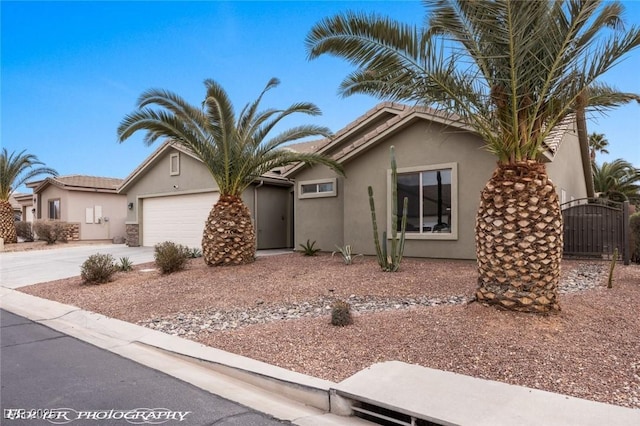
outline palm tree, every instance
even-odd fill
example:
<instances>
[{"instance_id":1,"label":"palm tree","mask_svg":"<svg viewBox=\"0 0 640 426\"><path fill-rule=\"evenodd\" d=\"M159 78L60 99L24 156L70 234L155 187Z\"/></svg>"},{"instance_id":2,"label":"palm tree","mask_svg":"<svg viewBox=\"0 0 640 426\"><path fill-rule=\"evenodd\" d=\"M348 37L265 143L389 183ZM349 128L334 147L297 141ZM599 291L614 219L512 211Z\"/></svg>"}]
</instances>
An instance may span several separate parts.
<instances>
[{"instance_id":1,"label":"palm tree","mask_svg":"<svg viewBox=\"0 0 640 426\"><path fill-rule=\"evenodd\" d=\"M143 92L138 101L138 110L124 117L117 131L120 143L139 130L146 130L145 144L150 145L162 137L187 147L205 164L219 188L220 196L213 208L205 225L202 245L204 261L209 265L234 265L252 262L255 258L255 234L249 210L241 199L242 192L256 179L269 170L297 162L327 165L342 174L342 168L334 161L316 153L298 153L280 148L286 143L312 136L331 137L331 132L325 126L303 125L286 130L267 140L267 136L282 119L296 113L319 116L320 110L312 103L296 103L283 110L271 109L258 111L259 103L266 92L279 84L276 78L270 80L258 98L245 106L237 118L227 92L216 82L209 79L205 81L206 93L202 108L192 106L179 96L168 91L154 89Z\"/></svg>"},{"instance_id":2,"label":"palm tree","mask_svg":"<svg viewBox=\"0 0 640 426\"><path fill-rule=\"evenodd\" d=\"M605 154L609 154L607 147L609 143L604 134L594 132L594 133L590 134L589 137L590 157L592 162L595 162L596 154L599 153Z\"/></svg>"},{"instance_id":3,"label":"palm tree","mask_svg":"<svg viewBox=\"0 0 640 426\"><path fill-rule=\"evenodd\" d=\"M307 35L306 44L310 59L326 53L346 59L357 67L340 85L342 95L361 93L387 99L420 103L440 110L451 119L465 124L484 139L487 149L498 158L497 168L482 192L476 223L476 251L479 274L476 295L478 301L508 309L531 312L550 312L558 310L557 290L562 252L562 221L556 188L549 179L540 155L545 139L558 124L575 116L582 142L586 147L584 111L602 111L640 98L634 93L623 93L597 80L640 43L640 29L633 27L623 30L623 7L620 3L595 0L574 1L462 0L426 0L427 15L424 27L412 26L373 14L366 15L349 12L325 19L315 25Z\"/></svg>"},{"instance_id":4,"label":"palm tree","mask_svg":"<svg viewBox=\"0 0 640 426\"><path fill-rule=\"evenodd\" d=\"M35 155L27 154L25 149L18 153L13 152L9 153L7 149L3 148L0 154L0 238L3 238L5 243L16 243L17 239L14 214L13 209L9 200L15 190L29 180L38 175L43 174L57 175L56 171L47 167L35 167L45 165Z\"/></svg>"},{"instance_id":5,"label":"palm tree","mask_svg":"<svg viewBox=\"0 0 640 426\"><path fill-rule=\"evenodd\" d=\"M630 163L622 159L617 159L610 163L604 162L600 167L595 163L592 164L592 171L594 179L594 185L596 192L601 193L601 197L607 198L618 202L627 200L632 203L636 203L640 202L640 169L635 167Z\"/></svg>"}]
</instances>

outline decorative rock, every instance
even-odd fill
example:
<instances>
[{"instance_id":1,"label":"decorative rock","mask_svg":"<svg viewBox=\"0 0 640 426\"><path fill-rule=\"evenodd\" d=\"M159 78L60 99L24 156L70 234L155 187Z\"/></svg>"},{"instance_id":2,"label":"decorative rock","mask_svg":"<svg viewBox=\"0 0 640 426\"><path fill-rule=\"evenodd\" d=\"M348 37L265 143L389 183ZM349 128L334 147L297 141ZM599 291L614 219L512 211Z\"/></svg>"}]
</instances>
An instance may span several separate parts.
<instances>
[{"instance_id":1,"label":"decorative rock","mask_svg":"<svg viewBox=\"0 0 640 426\"><path fill-rule=\"evenodd\" d=\"M291 319L319 317L329 315L334 298L330 296L323 296L318 299L297 304L289 304L278 306L267 305L261 300L256 301L256 306L244 309L220 310L215 309L176 314L160 318L153 318L138 322L138 324L173 335L192 336L198 333L207 333L238 328L251 325ZM351 312L362 314L392 310L408 309L418 306L431 307L449 305L460 305L468 303L469 299L463 295L456 295L445 298L413 297L380 299L375 297L350 295L345 301L351 305ZM607 276L606 264L580 264L560 281L558 293L563 294L588 290L605 284ZM529 292L520 292L519 304L532 305L533 309L542 312L547 310L546 306L557 306L552 293L532 299L537 293ZM496 297L495 293L485 288L479 288L476 295L478 299L492 300ZM513 301L502 301L503 307L505 302L515 305ZM491 290L500 290L497 286Z\"/></svg>"}]
</instances>

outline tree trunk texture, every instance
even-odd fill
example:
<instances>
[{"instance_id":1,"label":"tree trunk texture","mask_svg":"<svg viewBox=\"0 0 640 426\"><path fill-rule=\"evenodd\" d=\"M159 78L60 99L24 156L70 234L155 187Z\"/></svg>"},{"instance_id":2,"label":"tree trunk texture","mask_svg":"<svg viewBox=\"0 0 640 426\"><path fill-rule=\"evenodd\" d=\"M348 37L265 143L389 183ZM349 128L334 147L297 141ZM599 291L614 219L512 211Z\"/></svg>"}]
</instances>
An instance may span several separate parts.
<instances>
[{"instance_id":1,"label":"tree trunk texture","mask_svg":"<svg viewBox=\"0 0 640 426\"><path fill-rule=\"evenodd\" d=\"M545 165L534 161L528 161L509 165L499 165L482 192L476 224L476 247L479 273L476 297L479 302L510 310L537 313L552 313L560 310L557 298L557 288L559 280L563 243L562 217L557 193L554 185L547 175Z\"/></svg>"},{"instance_id":2,"label":"tree trunk texture","mask_svg":"<svg viewBox=\"0 0 640 426\"><path fill-rule=\"evenodd\" d=\"M206 222L202 243L203 255L206 264L210 266L221 266L247 264L255 260L256 245L254 228L249 210L239 197L222 195L214 206Z\"/></svg>"},{"instance_id":3,"label":"tree trunk texture","mask_svg":"<svg viewBox=\"0 0 640 426\"><path fill-rule=\"evenodd\" d=\"M4 238L4 243L12 244L10 243L17 243L17 237L15 225L14 212L12 207L9 201L0 201L0 238Z\"/></svg>"}]
</instances>

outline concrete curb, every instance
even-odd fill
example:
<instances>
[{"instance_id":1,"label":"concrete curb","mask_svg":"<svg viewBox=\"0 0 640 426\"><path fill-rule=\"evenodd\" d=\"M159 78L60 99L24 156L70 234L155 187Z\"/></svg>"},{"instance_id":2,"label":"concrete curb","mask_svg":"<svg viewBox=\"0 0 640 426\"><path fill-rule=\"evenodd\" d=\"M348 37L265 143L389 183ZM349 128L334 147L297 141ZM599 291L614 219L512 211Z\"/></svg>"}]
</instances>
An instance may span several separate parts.
<instances>
[{"instance_id":1,"label":"concrete curb","mask_svg":"<svg viewBox=\"0 0 640 426\"><path fill-rule=\"evenodd\" d=\"M6 310L142 364L178 378L206 390L280 419L307 426L320 425L356 425L371 424L360 419L338 416L328 413L330 406L330 389L336 387L335 383L299 373L207 346L188 340L57 302L40 298L7 288L0 288L0 307Z\"/></svg>"}]
</instances>

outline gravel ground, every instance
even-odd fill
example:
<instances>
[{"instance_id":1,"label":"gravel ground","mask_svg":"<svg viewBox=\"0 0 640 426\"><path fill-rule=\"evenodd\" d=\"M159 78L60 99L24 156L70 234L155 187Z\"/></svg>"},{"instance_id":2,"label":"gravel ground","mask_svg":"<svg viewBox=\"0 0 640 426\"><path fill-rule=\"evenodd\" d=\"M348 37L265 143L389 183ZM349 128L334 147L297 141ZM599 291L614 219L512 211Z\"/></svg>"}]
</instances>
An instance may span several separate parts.
<instances>
[{"instance_id":1,"label":"gravel ground","mask_svg":"<svg viewBox=\"0 0 640 426\"><path fill-rule=\"evenodd\" d=\"M208 268L200 258L190 261L188 270L162 277L150 264L138 265L133 272L117 274L113 282L98 286L82 285L79 277L21 288L25 292L188 338L215 347L328 380L340 381L376 362L398 360L444 370L640 409L640 265L616 266L614 288L606 289L608 262L564 261L560 291L562 312L551 317L501 311L470 302L476 286L475 261L405 259L399 273L381 273L374 258L358 258L353 265L346 266L337 258L325 254L315 257L290 254L260 258L251 265L227 268ZM350 301L355 324L345 327L334 327L329 324L331 302L337 299Z\"/></svg>"}]
</instances>

